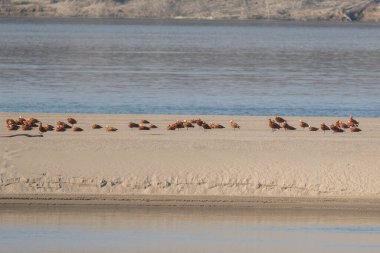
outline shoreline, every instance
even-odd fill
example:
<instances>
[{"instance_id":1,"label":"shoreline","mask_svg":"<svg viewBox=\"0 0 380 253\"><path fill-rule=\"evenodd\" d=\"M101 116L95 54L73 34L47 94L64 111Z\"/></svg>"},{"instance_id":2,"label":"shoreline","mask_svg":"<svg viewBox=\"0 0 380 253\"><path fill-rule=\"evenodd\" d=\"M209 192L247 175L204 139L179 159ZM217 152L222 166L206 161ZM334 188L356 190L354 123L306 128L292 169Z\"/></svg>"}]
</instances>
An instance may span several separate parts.
<instances>
[{"instance_id":1,"label":"shoreline","mask_svg":"<svg viewBox=\"0 0 380 253\"><path fill-rule=\"evenodd\" d=\"M157 195L89 195L67 194L50 194L45 195L27 194L20 194L6 195L0 194L0 205L3 207L11 206L15 207L36 206L96 206L109 208L118 207L139 207L146 208L151 207L196 208L237 209L247 209L300 210L345 210L358 211L362 210L371 211L380 211L380 203L379 199L367 198L337 198L333 197L329 198L317 197L252 197L228 196L173 196L167 195L163 196Z\"/></svg>"},{"instance_id":2,"label":"shoreline","mask_svg":"<svg viewBox=\"0 0 380 253\"><path fill-rule=\"evenodd\" d=\"M106 22L118 24L119 23L125 23L129 22L132 24L139 24L144 23L154 25L158 25L168 23L175 25L176 23L183 25L197 23L202 22L202 25L227 25L230 23L233 25L259 25L263 24L286 25L298 24L311 26L320 24L328 26L361 25L373 25L374 27L378 27L380 21L372 20L344 21L332 20L310 19L296 20L298 19L263 19L259 18L255 19L208 19L186 18L171 18L135 17L137 18L129 17L97 17L75 16L10 16L0 15L0 20L13 20L16 22L24 20L29 21L43 22L47 20L54 22L66 22L71 23L76 21L85 23L86 22L92 23L93 22Z\"/></svg>"}]
</instances>

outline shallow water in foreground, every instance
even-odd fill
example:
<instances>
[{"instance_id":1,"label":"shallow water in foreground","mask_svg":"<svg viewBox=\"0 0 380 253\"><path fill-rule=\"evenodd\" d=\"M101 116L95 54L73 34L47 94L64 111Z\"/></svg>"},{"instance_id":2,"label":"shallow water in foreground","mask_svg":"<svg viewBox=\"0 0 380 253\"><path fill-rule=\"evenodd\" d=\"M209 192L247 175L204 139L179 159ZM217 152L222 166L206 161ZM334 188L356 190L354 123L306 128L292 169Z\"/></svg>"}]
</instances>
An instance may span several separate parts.
<instances>
[{"instance_id":1,"label":"shallow water in foreground","mask_svg":"<svg viewBox=\"0 0 380 253\"><path fill-rule=\"evenodd\" d=\"M13 19L1 18L0 26L0 111L80 113L209 114L256 115L291 115L380 117L380 28L378 24L362 23L278 22L243 21L171 21L90 19Z\"/></svg>"},{"instance_id":2,"label":"shallow water in foreground","mask_svg":"<svg viewBox=\"0 0 380 253\"><path fill-rule=\"evenodd\" d=\"M168 252L380 252L380 216L377 212L365 211L356 211L320 210L310 211L293 209L289 210L226 209L194 208L156 208L146 207L142 208L89 206L85 207L63 206L41 206L10 207L6 206L0 207L0 246L8 252Z\"/></svg>"}]
</instances>

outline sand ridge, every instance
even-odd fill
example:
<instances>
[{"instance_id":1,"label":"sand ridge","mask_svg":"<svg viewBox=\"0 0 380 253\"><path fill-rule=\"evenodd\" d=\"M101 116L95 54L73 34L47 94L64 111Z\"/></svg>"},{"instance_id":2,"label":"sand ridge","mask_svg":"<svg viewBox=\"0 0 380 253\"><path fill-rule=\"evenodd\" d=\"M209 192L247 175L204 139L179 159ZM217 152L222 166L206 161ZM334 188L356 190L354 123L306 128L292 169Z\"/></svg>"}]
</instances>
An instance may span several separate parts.
<instances>
[{"instance_id":1,"label":"sand ridge","mask_svg":"<svg viewBox=\"0 0 380 253\"><path fill-rule=\"evenodd\" d=\"M200 116L204 121L224 124L228 128L205 131L196 127L190 130L168 131L164 128L171 122L199 117L179 115L96 115L38 114L23 113L24 117L34 116L45 123L54 124L71 116L78 120L78 126L83 128L85 132L77 133L70 131L61 133L53 132L45 133L43 138L28 138L23 136L11 138L0 138L0 195L19 194L37 194L125 195L156 195L282 197L319 197L380 198L380 157L378 153L380 145L379 133L380 119L358 119L363 132L338 134L315 132L299 129L292 132L283 130L272 133L267 125L268 117L232 116ZM141 119L148 119L160 128L147 131L127 128L128 121L137 121ZM324 122L330 124L341 118L301 118L315 127ZM90 126L95 123L113 126L120 130L108 134L104 129L94 130ZM227 125L232 118L241 124L241 130L234 131ZM7 118L17 118L20 113L0 113L2 122ZM10 132L4 127L0 131L0 136L24 132ZM288 117L289 123L296 126L299 118ZM38 130L32 130L27 134L38 134Z\"/></svg>"}]
</instances>

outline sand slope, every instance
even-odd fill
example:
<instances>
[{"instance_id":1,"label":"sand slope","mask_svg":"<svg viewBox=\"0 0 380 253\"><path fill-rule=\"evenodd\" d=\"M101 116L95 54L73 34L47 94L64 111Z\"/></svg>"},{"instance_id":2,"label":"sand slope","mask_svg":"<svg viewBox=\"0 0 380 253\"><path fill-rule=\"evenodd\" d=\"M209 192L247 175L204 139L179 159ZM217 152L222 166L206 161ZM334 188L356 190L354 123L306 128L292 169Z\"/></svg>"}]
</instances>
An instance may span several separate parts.
<instances>
[{"instance_id":1,"label":"sand slope","mask_svg":"<svg viewBox=\"0 0 380 253\"><path fill-rule=\"evenodd\" d=\"M164 129L168 123L177 120L190 119L194 116L158 115L78 115L34 114L39 120L53 124L70 116L77 118L79 124L85 131L81 133L67 132L62 133L52 132L46 133L43 138L34 138L20 137L8 138L0 137L0 194L128 194L183 195L252 196L355 197L380 198L380 119L359 119L364 132L338 134L315 132L298 129L293 132L280 131L273 133L267 127L267 117L202 116L202 119L228 125L229 120L233 118L241 124L242 129L235 131L229 128L205 132L197 127L189 130L169 131ZM148 131L140 131L126 127L129 121L136 121L144 118L158 125L159 129ZM117 127L119 131L112 133L91 129L91 123L107 124ZM316 127L322 122L333 123L338 119L326 118L302 118ZM0 113L1 122L10 117L17 118L19 113ZM21 131L11 132L2 126L0 136L26 132ZM298 118L289 118L289 123L297 125ZM28 134L38 134L38 130L33 130ZM28 118L31 114L21 114Z\"/></svg>"},{"instance_id":2,"label":"sand slope","mask_svg":"<svg viewBox=\"0 0 380 253\"><path fill-rule=\"evenodd\" d=\"M85 0L0 0L0 16L26 16L49 17L106 17L129 18L182 19L269 19L292 20L323 20L346 21L380 21L380 2L373 0L320 0L316 1L308 0L244 0L240 1L224 0L175 0Z\"/></svg>"}]
</instances>

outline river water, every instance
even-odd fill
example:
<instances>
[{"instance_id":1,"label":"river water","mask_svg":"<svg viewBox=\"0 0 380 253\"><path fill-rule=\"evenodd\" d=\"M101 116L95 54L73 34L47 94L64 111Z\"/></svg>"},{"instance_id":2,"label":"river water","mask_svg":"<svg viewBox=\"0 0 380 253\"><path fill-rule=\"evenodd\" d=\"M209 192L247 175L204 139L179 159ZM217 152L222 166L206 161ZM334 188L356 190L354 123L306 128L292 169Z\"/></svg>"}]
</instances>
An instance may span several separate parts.
<instances>
[{"instance_id":1,"label":"river water","mask_svg":"<svg viewBox=\"0 0 380 253\"><path fill-rule=\"evenodd\" d=\"M40 252L219 252L347 252L380 252L380 217L377 211L301 210L303 209L285 210L246 209L240 208L229 209L211 208L140 207L100 206L42 206L17 207L7 206L0 207L0 243L2 252L25 252L29 253Z\"/></svg>"},{"instance_id":2,"label":"river water","mask_svg":"<svg viewBox=\"0 0 380 253\"><path fill-rule=\"evenodd\" d=\"M380 28L379 24L363 23L276 22L250 21L177 21L86 19L28 19L0 18L0 111L40 112L105 113L192 114L273 115L305 115L375 117L380 117Z\"/></svg>"}]
</instances>

